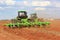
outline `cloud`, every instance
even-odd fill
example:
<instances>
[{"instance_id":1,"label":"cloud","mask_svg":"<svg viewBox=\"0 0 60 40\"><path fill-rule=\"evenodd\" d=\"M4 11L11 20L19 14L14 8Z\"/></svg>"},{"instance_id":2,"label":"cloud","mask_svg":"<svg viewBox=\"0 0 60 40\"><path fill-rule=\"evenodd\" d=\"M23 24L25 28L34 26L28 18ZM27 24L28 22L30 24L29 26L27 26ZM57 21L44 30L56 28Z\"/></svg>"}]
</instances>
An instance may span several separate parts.
<instances>
[{"instance_id":1,"label":"cloud","mask_svg":"<svg viewBox=\"0 0 60 40\"><path fill-rule=\"evenodd\" d=\"M5 7L0 7L0 10L12 9L16 9L18 7L7 6Z\"/></svg>"},{"instance_id":2,"label":"cloud","mask_svg":"<svg viewBox=\"0 0 60 40\"><path fill-rule=\"evenodd\" d=\"M38 8L35 8L36 11L45 10L47 8L36 7Z\"/></svg>"},{"instance_id":3,"label":"cloud","mask_svg":"<svg viewBox=\"0 0 60 40\"><path fill-rule=\"evenodd\" d=\"M56 7L60 7L60 2L56 1L56 2L51 3Z\"/></svg>"},{"instance_id":4,"label":"cloud","mask_svg":"<svg viewBox=\"0 0 60 40\"><path fill-rule=\"evenodd\" d=\"M0 0L0 4L3 4L3 0Z\"/></svg>"},{"instance_id":5,"label":"cloud","mask_svg":"<svg viewBox=\"0 0 60 40\"><path fill-rule=\"evenodd\" d=\"M12 5L15 5L16 3L16 7L18 5L19 6L23 6L21 5L26 6L49 6L51 4L50 1L41 1L37 0L33 1L35 0L31 1L26 0L22 1L10 0L0 0L0 4Z\"/></svg>"},{"instance_id":6,"label":"cloud","mask_svg":"<svg viewBox=\"0 0 60 40\"><path fill-rule=\"evenodd\" d=\"M4 2L8 5L14 5L16 1L12 0L7 0Z\"/></svg>"},{"instance_id":7,"label":"cloud","mask_svg":"<svg viewBox=\"0 0 60 40\"><path fill-rule=\"evenodd\" d=\"M12 0L0 0L0 4L12 5L14 5L16 1Z\"/></svg>"},{"instance_id":8,"label":"cloud","mask_svg":"<svg viewBox=\"0 0 60 40\"><path fill-rule=\"evenodd\" d=\"M0 10L3 10L5 8L1 7L0 6Z\"/></svg>"},{"instance_id":9,"label":"cloud","mask_svg":"<svg viewBox=\"0 0 60 40\"><path fill-rule=\"evenodd\" d=\"M32 1L32 6L47 6L51 5L51 2L49 1Z\"/></svg>"},{"instance_id":10,"label":"cloud","mask_svg":"<svg viewBox=\"0 0 60 40\"><path fill-rule=\"evenodd\" d=\"M22 2L26 5L28 5L28 1L24 1Z\"/></svg>"},{"instance_id":11,"label":"cloud","mask_svg":"<svg viewBox=\"0 0 60 40\"><path fill-rule=\"evenodd\" d=\"M29 1L25 0L25 1L16 2L19 3L20 3L21 6L21 2L24 6L47 6L51 5L51 2L49 1L37 1L39 0L36 1L32 0L34 1ZM17 4L17 5L18 5L19 4Z\"/></svg>"}]
</instances>

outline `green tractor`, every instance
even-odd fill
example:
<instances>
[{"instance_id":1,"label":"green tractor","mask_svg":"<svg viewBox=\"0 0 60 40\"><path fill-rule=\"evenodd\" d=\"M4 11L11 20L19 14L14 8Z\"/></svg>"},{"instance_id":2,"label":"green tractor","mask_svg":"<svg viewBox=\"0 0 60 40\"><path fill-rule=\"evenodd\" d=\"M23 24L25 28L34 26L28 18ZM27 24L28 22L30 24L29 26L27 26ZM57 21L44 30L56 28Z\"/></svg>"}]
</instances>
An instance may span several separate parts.
<instances>
[{"instance_id":1,"label":"green tractor","mask_svg":"<svg viewBox=\"0 0 60 40\"><path fill-rule=\"evenodd\" d=\"M31 17L33 18L29 18L28 19L27 12L25 11L18 11L18 15L16 19L12 19L12 21L11 19L12 23L6 24L5 25L10 28L19 27L17 28L25 27L29 27L37 25L37 28L39 26L48 25L51 23L49 22L44 22L38 21L38 18L36 17L34 19L34 15L36 16L36 14L32 15ZM33 21L32 22L32 20L33 20ZM32 17L32 16L33 16L33 17Z\"/></svg>"}]
</instances>

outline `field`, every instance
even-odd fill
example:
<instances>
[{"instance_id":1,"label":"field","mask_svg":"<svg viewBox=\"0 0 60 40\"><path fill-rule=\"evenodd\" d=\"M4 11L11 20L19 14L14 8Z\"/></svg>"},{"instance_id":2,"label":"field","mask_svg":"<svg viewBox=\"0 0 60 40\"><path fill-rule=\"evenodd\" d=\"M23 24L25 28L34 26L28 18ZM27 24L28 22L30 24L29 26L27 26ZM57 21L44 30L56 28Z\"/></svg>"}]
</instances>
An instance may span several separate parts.
<instances>
[{"instance_id":1,"label":"field","mask_svg":"<svg viewBox=\"0 0 60 40\"><path fill-rule=\"evenodd\" d=\"M42 28L35 28L37 27L33 28L35 27L27 28L23 28L17 29L19 28L12 29L8 28L5 26L2 25L8 23L11 21L0 21L0 40L60 40L60 20L51 20L53 21L49 21L52 23L48 26L51 26L47 28L48 27Z\"/></svg>"}]
</instances>

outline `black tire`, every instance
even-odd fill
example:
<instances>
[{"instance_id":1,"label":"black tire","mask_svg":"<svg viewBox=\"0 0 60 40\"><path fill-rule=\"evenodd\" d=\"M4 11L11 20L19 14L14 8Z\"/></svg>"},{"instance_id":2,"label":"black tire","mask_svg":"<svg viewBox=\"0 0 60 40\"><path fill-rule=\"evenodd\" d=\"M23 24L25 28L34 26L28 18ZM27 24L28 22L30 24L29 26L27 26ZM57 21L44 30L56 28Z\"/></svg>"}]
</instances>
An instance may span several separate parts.
<instances>
[{"instance_id":1,"label":"black tire","mask_svg":"<svg viewBox=\"0 0 60 40\"><path fill-rule=\"evenodd\" d=\"M12 28L10 27L12 26L8 25L9 28Z\"/></svg>"}]
</instances>

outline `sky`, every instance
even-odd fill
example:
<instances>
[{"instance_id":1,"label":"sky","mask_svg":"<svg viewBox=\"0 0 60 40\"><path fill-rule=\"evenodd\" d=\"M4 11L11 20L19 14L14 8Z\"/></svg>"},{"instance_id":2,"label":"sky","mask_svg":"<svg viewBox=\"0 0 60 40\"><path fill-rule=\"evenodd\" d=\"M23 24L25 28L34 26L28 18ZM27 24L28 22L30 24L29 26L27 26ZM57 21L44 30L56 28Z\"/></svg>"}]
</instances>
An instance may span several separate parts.
<instances>
[{"instance_id":1,"label":"sky","mask_svg":"<svg viewBox=\"0 0 60 40\"><path fill-rule=\"evenodd\" d=\"M49 18L60 19L60 0L0 0L0 20L6 19L10 19L14 18L18 15L18 11L21 10L26 10L28 14L29 17L29 14L33 13L37 13L38 17L41 18Z\"/></svg>"}]
</instances>

